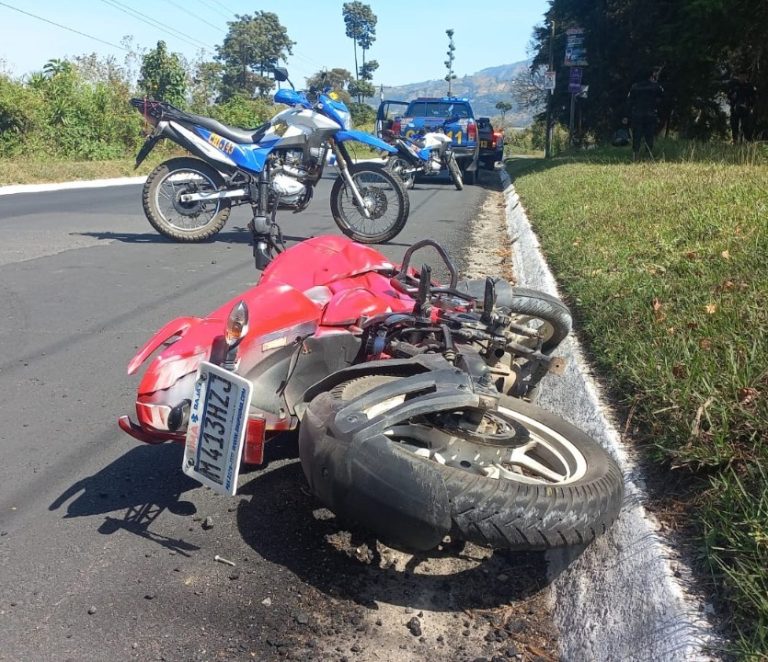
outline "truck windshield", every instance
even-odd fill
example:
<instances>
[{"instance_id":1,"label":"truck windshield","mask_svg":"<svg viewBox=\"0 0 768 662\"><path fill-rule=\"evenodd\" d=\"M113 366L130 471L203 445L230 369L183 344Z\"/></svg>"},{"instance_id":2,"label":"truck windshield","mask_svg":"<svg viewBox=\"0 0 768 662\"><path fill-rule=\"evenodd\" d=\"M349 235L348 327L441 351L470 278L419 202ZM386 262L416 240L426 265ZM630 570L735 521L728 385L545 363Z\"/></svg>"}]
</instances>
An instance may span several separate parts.
<instances>
[{"instance_id":1,"label":"truck windshield","mask_svg":"<svg viewBox=\"0 0 768 662\"><path fill-rule=\"evenodd\" d=\"M464 118L470 117L466 104L454 103L451 102L413 101L409 105L405 115L408 117L422 117L445 118L453 117Z\"/></svg>"}]
</instances>

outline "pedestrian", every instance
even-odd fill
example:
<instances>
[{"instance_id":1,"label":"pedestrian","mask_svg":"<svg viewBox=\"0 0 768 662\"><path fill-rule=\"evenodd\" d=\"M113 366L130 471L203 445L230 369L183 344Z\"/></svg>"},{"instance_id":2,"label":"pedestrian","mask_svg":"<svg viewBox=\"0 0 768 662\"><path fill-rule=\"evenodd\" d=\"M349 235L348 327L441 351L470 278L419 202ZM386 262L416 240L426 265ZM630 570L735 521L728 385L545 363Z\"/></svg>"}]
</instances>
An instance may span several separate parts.
<instances>
[{"instance_id":1,"label":"pedestrian","mask_svg":"<svg viewBox=\"0 0 768 662\"><path fill-rule=\"evenodd\" d=\"M658 72L650 69L645 77L631 86L627 99L628 114L631 119L632 139L633 161L638 158L642 143L644 142L651 157L658 120L658 107L664 93L662 86L657 82ZM624 117L624 123L628 123L628 118Z\"/></svg>"},{"instance_id":2,"label":"pedestrian","mask_svg":"<svg viewBox=\"0 0 768 662\"><path fill-rule=\"evenodd\" d=\"M733 143L735 144L744 140L751 141L753 130L753 114L757 93L755 86L749 83L745 74L741 72L729 83L727 94L730 110L730 120Z\"/></svg>"}]
</instances>

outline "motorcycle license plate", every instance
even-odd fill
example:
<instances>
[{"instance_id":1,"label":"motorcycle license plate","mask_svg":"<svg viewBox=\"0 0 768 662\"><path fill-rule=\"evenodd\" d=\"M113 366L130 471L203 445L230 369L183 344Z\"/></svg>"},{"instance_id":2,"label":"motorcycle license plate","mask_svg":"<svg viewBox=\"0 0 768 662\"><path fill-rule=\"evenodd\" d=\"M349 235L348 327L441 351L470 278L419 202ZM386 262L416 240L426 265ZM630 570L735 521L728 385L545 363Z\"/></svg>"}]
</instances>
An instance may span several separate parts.
<instances>
[{"instance_id":1,"label":"motorcycle license plate","mask_svg":"<svg viewBox=\"0 0 768 662\"><path fill-rule=\"evenodd\" d=\"M199 368L193 400L190 409L183 462L183 472L221 494L232 495L236 493L242 449L245 437L252 387L249 381L214 364L202 362Z\"/></svg>"}]
</instances>

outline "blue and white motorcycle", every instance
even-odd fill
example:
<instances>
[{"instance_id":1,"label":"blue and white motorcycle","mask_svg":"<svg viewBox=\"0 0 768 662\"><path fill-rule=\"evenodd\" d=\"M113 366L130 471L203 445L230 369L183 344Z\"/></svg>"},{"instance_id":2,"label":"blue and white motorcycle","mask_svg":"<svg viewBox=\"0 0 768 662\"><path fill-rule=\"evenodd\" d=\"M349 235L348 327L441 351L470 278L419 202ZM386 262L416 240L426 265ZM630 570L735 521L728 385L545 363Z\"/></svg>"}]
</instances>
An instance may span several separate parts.
<instances>
[{"instance_id":1,"label":"blue and white motorcycle","mask_svg":"<svg viewBox=\"0 0 768 662\"><path fill-rule=\"evenodd\" d=\"M136 157L137 167L161 139L168 138L195 156L168 159L152 171L143 188L143 207L149 221L158 232L176 241L195 242L206 240L222 229L233 205L251 203L254 215L251 223L257 267L263 268L272 250L280 250L274 238L280 235L274 218L278 207L300 212L308 206L330 154L335 156L339 175L332 187L330 205L334 220L343 233L358 242L378 243L390 240L404 228L409 212L408 196L399 180L381 166L371 163L354 163L347 148L348 141L357 141L393 154L397 150L373 135L350 129L350 114L345 104L324 93L307 93L294 90L285 68L274 71L276 80L289 82L292 89L279 89L274 96L274 102L290 106L254 130L228 126L210 118L185 112L163 102L134 99L130 101L155 127Z\"/></svg>"}]
</instances>

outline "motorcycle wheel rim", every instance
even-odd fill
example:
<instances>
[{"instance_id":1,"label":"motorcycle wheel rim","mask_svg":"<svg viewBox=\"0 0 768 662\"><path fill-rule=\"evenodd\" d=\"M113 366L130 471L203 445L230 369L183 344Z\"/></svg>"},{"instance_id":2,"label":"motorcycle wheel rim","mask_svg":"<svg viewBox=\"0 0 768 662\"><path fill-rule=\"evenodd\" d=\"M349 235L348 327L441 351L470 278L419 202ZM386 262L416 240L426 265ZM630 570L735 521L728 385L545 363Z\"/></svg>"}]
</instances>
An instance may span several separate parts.
<instances>
[{"instance_id":1,"label":"motorcycle wheel rim","mask_svg":"<svg viewBox=\"0 0 768 662\"><path fill-rule=\"evenodd\" d=\"M544 424L515 411L502 407L483 414L483 424L490 421L492 433L484 435L475 431L470 434L462 433L460 426L448 427L426 417L419 421L415 420L393 426L384 433L403 450L425 460L487 478L534 485L557 486L572 483L582 478L587 472L586 459L577 446L561 434Z\"/></svg>"},{"instance_id":2,"label":"motorcycle wheel rim","mask_svg":"<svg viewBox=\"0 0 768 662\"><path fill-rule=\"evenodd\" d=\"M366 171L353 174L354 182L370 214L371 218L366 218L357 204L351 190L345 185L338 196L339 210L349 228L360 235L378 235L392 227L397 223L399 214L399 193L385 177L373 171Z\"/></svg>"},{"instance_id":3,"label":"motorcycle wheel rim","mask_svg":"<svg viewBox=\"0 0 768 662\"><path fill-rule=\"evenodd\" d=\"M190 169L172 171L162 178L155 190L155 206L163 219L167 224L175 229L185 231L197 230L209 224L216 216L220 209L221 201L217 200L213 203L203 203L199 201L191 203L182 203L179 198L183 193L215 191L216 187L215 183L203 173Z\"/></svg>"}]
</instances>

